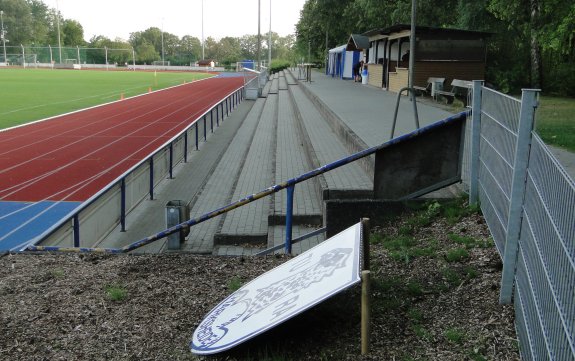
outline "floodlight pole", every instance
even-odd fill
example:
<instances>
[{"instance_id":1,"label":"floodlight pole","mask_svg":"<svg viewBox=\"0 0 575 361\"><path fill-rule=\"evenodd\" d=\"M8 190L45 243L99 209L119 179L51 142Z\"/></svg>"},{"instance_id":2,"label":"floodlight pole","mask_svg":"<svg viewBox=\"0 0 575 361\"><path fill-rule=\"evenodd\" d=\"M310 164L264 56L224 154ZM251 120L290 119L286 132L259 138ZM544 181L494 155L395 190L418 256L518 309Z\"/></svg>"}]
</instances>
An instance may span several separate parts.
<instances>
[{"instance_id":1,"label":"floodlight pole","mask_svg":"<svg viewBox=\"0 0 575 361\"><path fill-rule=\"evenodd\" d=\"M415 60L415 54L416 32L416 6L417 0L412 0L411 24L410 39L410 45L409 66L408 85L410 89L413 89ZM410 91L411 97L413 97L413 91Z\"/></svg>"},{"instance_id":2,"label":"floodlight pole","mask_svg":"<svg viewBox=\"0 0 575 361\"><path fill-rule=\"evenodd\" d=\"M56 0L57 10L57 15L56 13L57 21L57 28L58 38L59 56L59 63L62 63L62 52L61 45L60 26L60 14L59 9L58 0Z\"/></svg>"},{"instance_id":3,"label":"floodlight pole","mask_svg":"<svg viewBox=\"0 0 575 361\"><path fill-rule=\"evenodd\" d=\"M163 26L164 22L162 18L161 40L161 44L162 60L162 66L165 66L164 53L164 35Z\"/></svg>"},{"instance_id":4,"label":"floodlight pole","mask_svg":"<svg viewBox=\"0 0 575 361\"><path fill-rule=\"evenodd\" d=\"M3 20L3 15L4 11L2 10L0 10L0 14L1 32L0 34L2 38L3 44L4 64L5 62L7 66L8 61L7 63L6 45L6 41L5 37L6 33L4 29Z\"/></svg>"},{"instance_id":5,"label":"floodlight pole","mask_svg":"<svg viewBox=\"0 0 575 361\"><path fill-rule=\"evenodd\" d=\"M260 16L261 4L261 0L258 0L258 37L257 50L257 54L258 70L260 70L261 66L261 34L260 23L261 25Z\"/></svg>"},{"instance_id":6,"label":"floodlight pole","mask_svg":"<svg viewBox=\"0 0 575 361\"><path fill-rule=\"evenodd\" d=\"M202 0L201 6L202 14L202 60L206 59L205 58L205 49L204 30L204 1Z\"/></svg>"},{"instance_id":7,"label":"floodlight pole","mask_svg":"<svg viewBox=\"0 0 575 361\"><path fill-rule=\"evenodd\" d=\"M271 30L272 32L272 27L271 23L272 13L271 9L272 1L270 0L270 14L269 29L268 54L268 69L271 65L272 53L272 35Z\"/></svg>"}]
</instances>

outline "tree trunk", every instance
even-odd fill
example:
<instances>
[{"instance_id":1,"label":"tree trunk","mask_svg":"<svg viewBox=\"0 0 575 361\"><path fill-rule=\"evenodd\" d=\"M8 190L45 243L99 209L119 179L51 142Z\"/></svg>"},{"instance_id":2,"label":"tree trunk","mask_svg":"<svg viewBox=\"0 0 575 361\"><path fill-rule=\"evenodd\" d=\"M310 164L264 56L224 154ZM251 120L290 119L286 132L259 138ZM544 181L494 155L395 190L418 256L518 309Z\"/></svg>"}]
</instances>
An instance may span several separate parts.
<instances>
[{"instance_id":1,"label":"tree trunk","mask_svg":"<svg viewBox=\"0 0 575 361\"><path fill-rule=\"evenodd\" d=\"M540 27L540 5L539 0L530 0L531 4L530 30L531 42L531 49L530 53L531 57L531 87L535 89L542 89L542 75L543 73L541 55L541 47L539 43L539 35L538 35Z\"/></svg>"}]
</instances>

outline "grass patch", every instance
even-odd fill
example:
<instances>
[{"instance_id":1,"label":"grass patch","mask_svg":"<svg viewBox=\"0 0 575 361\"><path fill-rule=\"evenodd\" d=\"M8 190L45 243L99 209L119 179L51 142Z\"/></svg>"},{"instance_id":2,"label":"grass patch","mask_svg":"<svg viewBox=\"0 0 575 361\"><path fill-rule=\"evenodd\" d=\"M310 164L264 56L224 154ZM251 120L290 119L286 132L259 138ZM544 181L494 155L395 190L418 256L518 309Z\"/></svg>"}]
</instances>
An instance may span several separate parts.
<instances>
[{"instance_id":1,"label":"grass patch","mask_svg":"<svg viewBox=\"0 0 575 361\"><path fill-rule=\"evenodd\" d=\"M466 275L468 279L472 279L476 278L479 274L477 270L471 266L466 266L464 269L465 275Z\"/></svg>"},{"instance_id":2,"label":"grass patch","mask_svg":"<svg viewBox=\"0 0 575 361\"><path fill-rule=\"evenodd\" d=\"M380 242L389 252L389 256L394 260L398 262L403 262L408 265L414 258L427 256L432 257L436 257L437 245L437 240L430 240L430 245L426 247L421 247L419 243L411 236L405 235L400 235L396 236L382 237Z\"/></svg>"},{"instance_id":3,"label":"grass patch","mask_svg":"<svg viewBox=\"0 0 575 361\"><path fill-rule=\"evenodd\" d=\"M65 274L64 270L60 269L55 269L50 271L50 275L55 279L60 279L64 278Z\"/></svg>"},{"instance_id":4,"label":"grass patch","mask_svg":"<svg viewBox=\"0 0 575 361\"><path fill-rule=\"evenodd\" d=\"M412 308L408 310L407 315L411 321L412 321L415 323L421 323L423 320L423 314L420 310Z\"/></svg>"},{"instance_id":5,"label":"grass patch","mask_svg":"<svg viewBox=\"0 0 575 361\"><path fill-rule=\"evenodd\" d=\"M424 327L420 324L415 324L411 326L411 328L415 335L419 338L427 341L431 340L432 337L429 331Z\"/></svg>"},{"instance_id":6,"label":"grass patch","mask_svg":"<svg viewBox=\"0 0 575 361\"><path fill-rule=\"evenodd\" d=\"M462 344L465 339L465 335L464 331L461 330L456 328L450 328L444 332L444 337L449 341L456 344Z\"/></svg>"},{"instance_id":7,"label":"grass patch","mask_svg":"<svg viewBox=\"0 0 575 361\"><path fill-rule=\"evenodd\" d=\"M228 282L227 287L229 291L234 292L238 290L242 286L243 282L241 278L236 276L233 276Z\"/></svg>"},{"instance_id":8,"label":"grass patch","mask_svg":"<svg viewBox=\"0 0 575 361\"><path fill-rule=\"evenodd\" d=\"M449 262L460 262L469 258L469 252L464 248L456 248L448 251L446 255L446 260Z\"/></svg>"},{"instance_id":9,"label":"grass patch","mask_svg":"<svg viewBox=\"0 0 575 361\"><path fill-rule=\"evenodd\" d=\"M536 112L536 131L545 143L551 145L563 148L575 153L575 122L573 119L575 112L575 99L558 97L541 96L539 107Z\"/></svg>"},{"instance_id":10,"label":"grass patch","mask_svg":"<svg viewBox=\"0 0 575 361\"><path fill-rule=\"evenodd\" d=\"M0 74L0 100L0 129L6 128L57 115L101 104L119 100L122 93L127 97L147 93L149 88L156 90L208 77L208 74L185 72L176 73L164 72L111 71L81 71L38 69L1 69Z\"/></svg>"},{"instance_id":11,"label":"grass patch","mask_svg":"<svg viewBox=\"0 0 575 361\"><path fill-rule=\"evenodd\" d=\"M120 302L126 299L128 294L126 289L123 286L119 285L110 285L105 287L105 291L108 297L113 301Z\"/></svg>"},{"instance_id":12,"label":"grass patch","mask_svg":"<svg viewBox=\"0 0 575 361\"><path fill-rule=\"evenodd\" d=\"M410 296L417 297L423 295L423 289L420 283L418 282L408 282L406 285L406 291Z\"/></svg>"},{"instance_id":13,"label":"grass patch","mask_svg":"<svg viewBox=\"0 0 575 361\"><path fill-rule=\"evenodd\" d=\"M445 278L450 285L454 287L460 285L462 281L458 273L454 270L448 267L443 269L442 269L441 273L442 273L443 278Z\"/></svg>"}]
</instances>

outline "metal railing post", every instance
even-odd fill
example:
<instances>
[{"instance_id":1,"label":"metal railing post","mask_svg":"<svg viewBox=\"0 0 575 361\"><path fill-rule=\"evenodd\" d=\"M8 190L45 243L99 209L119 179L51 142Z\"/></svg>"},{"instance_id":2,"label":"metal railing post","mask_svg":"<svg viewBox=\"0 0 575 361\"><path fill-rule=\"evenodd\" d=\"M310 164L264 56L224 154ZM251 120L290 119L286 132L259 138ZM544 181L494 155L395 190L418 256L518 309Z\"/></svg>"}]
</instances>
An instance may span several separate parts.
<instances>
[{"instance_id":1,"label":"metal railing post","mask_svg":"<svg viewBox=\"0 0 575 361\"><path fill-rule=\"evenodd\" d=\"M482 91L483 81L474 79L473 84L472 120L471 127L471 131L470 168L469 173L470 177L469 200L469 205L476 205L478 201L479 169L480 164L479 160L481 131L481 113Z\"/></svg>"},{"instance_id":2,"label":"metal railing post","mask_svg":"<svg viewBox=\"0 0 575 361\"><path fill-rule=\"evenodd\" d=\"M204 133L204 142L208 141L207 140L207 128L206 117L204 114L203 118L204 128L203 135Z\"/></svg>"},{"instance_id":3,"label":"metal railing post","mask_svg":"<svg viewBox=\"0 0 575 361\"><path fill-rule=\"evenodd\" d=\"M218 124L219 127L219 110L218 106L215 107L216 113L216 121Z\"/></svg>"},{"instance_id":4,"label":"metal railing post","mask_svg":"<svg viewBox=\"0 0 575 361\"><path fill-rule=\"evenodd\" d=\"M213 114L214 113L210 112L210 117L211 129L211 133L213 133L214 128L213 124L214 126L213 119Z\"/></svg>"},{"instance_id":5,"label":"metal railing post","mask_svg":"<svg viewBox=\"0 0 575 361\"><path fill-rule=\"evenodd\" d=\"M187 129L184 133L184 163L188 162L187 161L188 149L188 132Z\"/></svg>"},{"instance_id":6,"label":"metal railing post","mask_svg":"<svg viewBox=\"0 0 575 361\"><path fill-rule=\"evenodd\" d=\"M293 212L293 205L294 191L295 185L287 186L287 200L286 213L285 236L285 254L291 254L292 250L292 234Z\"/></svg>"},{"instance_id":7,"label":"metal railing post","mask_svg":"<svg viewBox=\"0 0 575 361\"><path fill-rule=\"evenodd\" d=\"M153 196L154 180L154 166L153 155L150 159L150 166L149 185L149 190L150 200L153 200Z\"/></svg>"},{"instance_id":8,"label":"metal railing post","mask_svg":"<svg viewBox=\"0 0 575 361\"><path fill-rule=\"evenodd\" d=\"M416 100L415 93L413 89L408 87L405 87L400 89L397 95L396 102L393 119L391 132L390 139L393 139L395 131L400 100L401 98L401 94L405 91L412 94L412 101L414 114L414 118L416 130L420 128L420 125L418 115Z\"/></svg>"},{"instance_id":9,"label":"metal railing post","mask_svg":"<svg viewBox=\"0 0 575 361\"><path fill-rule=\"evenodd\" d=\"M503 265L499 303L504 304L511 303L517 261L518 245L521 231L522 215L527 175L527 169L529 160L532 134L534 120L535 110L537 106L537 97L540 90L530 89L523 89L522 94L520 115L514 161L514 167L511 186L511 193L508 217L507 231L503 256Z\"/></svg>"},{"instance_id":10,"label":"metal railing post","mask_svg":"<svg viewBox=\"0 0 575 361\"><path fill-rule=\"evenodd\" d=\"M195 126L195 138L196 150L199 150L199 143L198 145L199 141L198 128L198 124L196 121Z\"/></svg>"},{"instance_id":11,"label":"metal railing post","mask_svg":"<svg viewBox=\"0 0 575 361\"><path fill-rule=\"evenodd\" d=\"M121 232L125 232L126 230L126 191L125 178L121 178L121 208L120 213L121 211L120 218L121 228Z\"/></svg>"},{"instance_id":12,"label":"metal railing post","mask_svg":"<svg viewBox=\"0 0 575 361\"><path fill-rule=\"evenodd\" d=\"M77 212L73 217L73 237L74 247L80 247L80 233L79 216Z\"/></svg>"},{"instance_id":13,"label":"metal railing post","mask_svg":"<svg viewBox=\"0 0 575 361\"><path fill-rule=\"evenodd\" d=\"M173 143L170 143L169 150L169 179L173 179Z\"/></svg>"}]
</instances>

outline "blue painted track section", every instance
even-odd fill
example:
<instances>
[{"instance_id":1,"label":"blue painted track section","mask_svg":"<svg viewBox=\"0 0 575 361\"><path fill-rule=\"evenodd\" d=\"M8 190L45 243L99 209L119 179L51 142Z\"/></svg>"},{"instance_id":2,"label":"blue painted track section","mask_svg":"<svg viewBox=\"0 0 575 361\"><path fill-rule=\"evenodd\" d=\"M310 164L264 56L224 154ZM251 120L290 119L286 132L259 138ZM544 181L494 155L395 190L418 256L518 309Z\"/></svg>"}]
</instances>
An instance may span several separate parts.
<instances>
[{"instance_id":1,"label":"blue painted track section","mask_svg":"<svg viewBox=\"0 0 575 361\"><path fill-rule=\"evenodd\" d=\"M243 73L239 72L223 72L216 76L220 78L237 77L243 77L244 75Z\"/></svg>"},{"instance_id":2,"label":"blue painted track section","mask_svg":"<svg viewBox=\"0 0 575 361\"><path fill-rule=\"evenodd\" d=\"M0 202L0 251L17 251L26 243L38 236L48 229L82 203L80 202L57 202L44 201L40 202Z\"/></svg>"}]
</instances>

